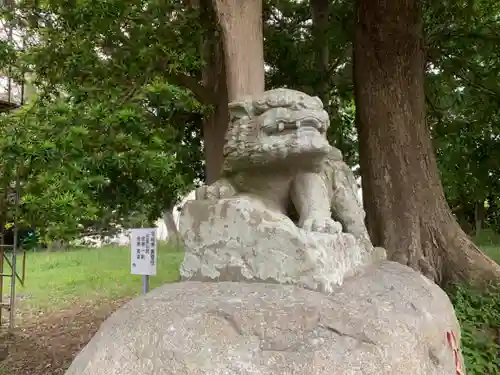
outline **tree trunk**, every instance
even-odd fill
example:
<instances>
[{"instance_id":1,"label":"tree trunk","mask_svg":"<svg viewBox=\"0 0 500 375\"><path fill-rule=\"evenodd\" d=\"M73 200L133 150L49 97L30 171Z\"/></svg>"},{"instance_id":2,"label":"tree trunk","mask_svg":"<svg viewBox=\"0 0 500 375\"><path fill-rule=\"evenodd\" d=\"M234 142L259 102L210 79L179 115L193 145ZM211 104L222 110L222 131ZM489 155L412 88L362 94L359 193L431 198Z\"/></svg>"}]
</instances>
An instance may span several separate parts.
<instances>
[{"instance_id":1,"label":"tree trunk","mask_svg":"<svg viewBox=\"0 0 500 375\"><path fill-rule=\"evenodd\" d=\"M204 143L205 165L205 183L210 184L219 179L221 172L224 158L223 155L223 149L225 141L225 133L227 129L227 125L229 120L228 107L228 101L222 102L223 98L219 103L215 105L214 111L206 116L203 121L203 135Z\"/></svg>"},{"instance_id":2,"label":"tree trunk","mask_svg":"<svg viewBox=\"0 0 500 375\"><path fill-rule=\"evenodd\" d=\"M206 65L203 71L203 84L212 91L216 102L212 112L204 119L203 130L205 153L205 182L209 184L215 181L219 178L223 162L223 149L225 141L225 135L229 120L228 103L241 97L264 91L263 31L262 26L262 0L201 0L199 5L202 10L201 17L207 20L211 20L208 29L208 37L203 42L202 51Z\"/></svg>"},{"instance_id":3,"label":"tree trunk","mask_svg":"<svg viewBox=\"0 0 500 375\"><path fill-rule=\"evenodd\" d=\"M310 4L312 13L313 27L312 29L314 41L314 48L316 67L318 74L318 82L316 86L318 89L318 94L326 109L329 105L329 91L330 87L328 74L329 70L329 49L327 36L329 25L329 0L311 0Z\"/></svg>"},{"instance_id":4,"label":"tree trunk","mask_svg":"<svg viewBox=\"0 0 500 375\"><path fill-rule=\"evenodd\" d=\"M229 101L233 101L245 96L263 92L265 88L264 56L263 45L262 0L213 0L215 11L222 35L227 88Z\"/></svg>"},{"instance_id":5,"label":"tree trunk","mask_svg":"<svg viewBox=\"0 0 500 375\"><path fill-rule=\"evenodd\" d=\"M226 72L224 59L223 46L217 24L217 18L212 0L198 0L193 2L200 10L200 16L202 21L206 26L206 34L201 42L201 51L205 65L202 71L202 78L203 86L207 88L213 95L214 102L212 110L204 117L202 131L204 143L205 165L205 183L209 184L214 182L219 178L223 163L223 150L225 135L229 119L228 106L228 97L226 81Z\"/></svg>"},{"instance_id":6,"label":"tree trunk","mask_svg":"<svg viewBox=\"0 0 500 375\"><path fill-rule=\"evenodd\" d=\"M484 201L480 202L476 202L474 212L474 217L475 233L476 235L480 233L483 228L483 224L485 219L486 214L486 210L484 205Z\"/></svg>"},{"instance_id":7,"label":"tree trunk","mask_svg":"<svg viewBox=\"0 0 500 375\"><path fill-rule=\"evenodd\" d=\"M225 141L225 135L229 121L228 102L228 95L226 81L224 57L222 50L222 43L214 31L212 40L206 42L204 47L207 65L203 68L203 81L206 87L210 87L215 99L215 103L211 112L204 117L203 126L203 132L205 160L205 182L208 184L215 182L219 177L221 172L224 159L223 154L223 149Z\"/></svg>"},{"instance_id":8,"label":"tree trunk","mask_svg":"<svg viewBox=\"0 0 500 375\"><path fill-rule=\"evenodd\" d=\"M500 276L500 266L488 258L474 245L455 220L445 199L428 128L425 121L424 90L424 62L422 28L422 17L419 0L358 0L354 55L354 69L357 117L356 121L359 135L364 207L367 211L367 225L374 245L387 248L389 258L412 267L442 285L455 281L469 281L481 286L485 281L498 280Z\"/></svg>"},{"instance_id":9,"label":"tree trunk","mask_svg":"<svg viewBox=\"0 0 500 375\"><path fill-rule=\"evenodd\" d=\"M163 214L163 218L168 234L167 240L169 245L177 249L182 247L182 240L174 220L173 215L173 208L166 208Z\"/></svg>"}]
</instances>

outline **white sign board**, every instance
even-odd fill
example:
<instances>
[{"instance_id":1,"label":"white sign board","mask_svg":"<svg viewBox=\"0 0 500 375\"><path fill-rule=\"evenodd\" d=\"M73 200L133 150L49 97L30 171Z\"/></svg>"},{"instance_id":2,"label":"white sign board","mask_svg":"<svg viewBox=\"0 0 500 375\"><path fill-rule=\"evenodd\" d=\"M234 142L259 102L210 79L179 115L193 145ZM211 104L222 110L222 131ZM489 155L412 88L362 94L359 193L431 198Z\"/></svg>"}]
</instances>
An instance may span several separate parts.
<instances>
[{"instance_id":1,"label":"white sign board","mask_svg":"<svg viewBox=\"0 0 500 375\"><path fill-rule=\"evenodd\" d=\"M157 243L156 236L157 228L138 228L136 229L131 229L131 273L138 275L156 275L157 255Z\"/></svg>"}]
</instances>

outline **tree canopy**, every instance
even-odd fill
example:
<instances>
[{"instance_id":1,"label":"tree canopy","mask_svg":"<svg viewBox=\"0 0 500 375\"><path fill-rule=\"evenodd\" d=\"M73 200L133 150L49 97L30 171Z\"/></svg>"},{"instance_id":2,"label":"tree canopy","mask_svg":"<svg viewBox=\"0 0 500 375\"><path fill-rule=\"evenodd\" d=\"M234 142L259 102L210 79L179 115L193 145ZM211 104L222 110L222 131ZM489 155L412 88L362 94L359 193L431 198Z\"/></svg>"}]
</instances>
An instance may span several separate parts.
<instances>
[{"instance_id":1,"label":"tree canopy","mask_svg":"<svg viewBox=\"0 0 500 375\"><path fill-rule=\"evenodd\" d=\"M23 50L9 49L11 69L19 78L30 72L39 94L20 110L2 116L3 137L4 187L12 185L18 164L23 183L22 206L23 221L44 231L52 237L73 235L81 229L99 230L127 222L131 216L145 216L149 222L157 219L165 209L170 209L193 185L196 179L202 177L202 157L198 123L204 109L191 92L166 80L165 71L175 75L179 69L190 70L201 63L176 34L180 30L171 28L176 21L163 18L176 10L174 5L159 9L151 2L154 11L144 12L141 1L131 7L117 7L120 2L101 3L97 8L88 1L68 9L66 2L51 2L38 8L28 4L18 9L12 22L27 35ZM159 33L168 34L180 43L178 49L187 51L175 59L163 59L169 44L156 38Z\"/></svg>"},{"instance_id":2,"label":"tree canopy","mask_svg":"<svg viewBox=\"0 0 500 375\"><path fill-rule=\"evenodd\" d=\"M207 66L213 62L215 50L207 50L207 42L214 38L214 20L203 7L204 2L137 0L126 2L116 0L90 1L17 1L14 13L3 10L2 19L23 32L23 50L5 40L0 43L0 67L20 82L29 76L38 93L23 109L1 116L2 188L12 187L15 169L19 166L23 189L22 217L26 224L46 229L48 236L72 236L81 230L98 230L122 223L126 225L128 218L138 215L152 221L168 209L200 179L204 179L204 152L207 148L208 131L202 121L216 109L217 91L204 77ZM477 1L428 2L424 10L426 93L427 114L446 196L456 215L475 226L477 220L489 222L499 230L500 182L499 92L496 83L499 77L500 5L492 0ZM302 1L265 1L263 12L267 87L287 86L322 96L331 116L330 140L340 148L351 166L358 164L352 70L352 38L354 26L354 5L352 1ZM478 206L484 208L482 216L476 215Z\"/></svg>"}]
</instances>

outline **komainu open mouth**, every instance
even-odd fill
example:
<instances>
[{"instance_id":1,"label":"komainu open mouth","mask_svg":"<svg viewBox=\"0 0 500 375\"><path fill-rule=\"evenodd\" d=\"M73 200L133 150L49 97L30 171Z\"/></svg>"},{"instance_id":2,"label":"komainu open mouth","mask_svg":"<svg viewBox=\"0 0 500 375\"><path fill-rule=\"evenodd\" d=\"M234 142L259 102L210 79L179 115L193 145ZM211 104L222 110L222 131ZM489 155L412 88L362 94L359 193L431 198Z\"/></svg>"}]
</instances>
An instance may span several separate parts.
<instances>
[{"instance_id":1,"label":"komainu open mouth","mask_svg":"<svg viewBox=\"0 0 500 375\"><path fill-rule=\"evenodd\" d=\"M296 127L299 128L309 127L317 129L320 133L324 133L326 130L326 123L320 119L316 117L311 116L307 116L296 121Z\"/></svg>"},{"instance_id":2,"label":"komainu open mouth","mask_svg":"<svg viewBox=\"0 0 500 375\"><path fill-rule=\"evenodd\" d=\"M328 122L320 116L315 116L308 114L303 116L293 118L294 116L281 117L283 118L278 117L274 118L272 122L263 121L262 129L265 133L269 135L278 134L289 133L296 130L300 128L311 128L316 130L323 135L326 131Z\"/></svg>"}]
</instances>

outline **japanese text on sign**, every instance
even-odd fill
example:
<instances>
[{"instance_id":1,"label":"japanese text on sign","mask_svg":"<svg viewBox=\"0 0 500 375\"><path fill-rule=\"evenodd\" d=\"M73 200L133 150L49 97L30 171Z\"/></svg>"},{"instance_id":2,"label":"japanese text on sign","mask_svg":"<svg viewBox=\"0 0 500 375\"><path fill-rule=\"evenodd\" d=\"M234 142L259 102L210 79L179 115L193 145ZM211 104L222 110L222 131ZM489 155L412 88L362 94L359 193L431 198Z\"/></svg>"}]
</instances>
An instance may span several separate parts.
<instances>
[{"instance_id":1,"label":"japanese text on sign","mask_svg":"<svg viewBox=\"0 0 500 375\"><path fill-rule=\"evenodd\" d=\"M156 275L157 253L156 228L139 228L131 230L131 273L139 275Z\"/></svg>"}]
</instances>

